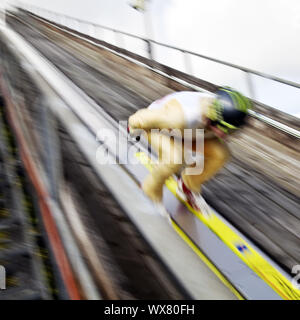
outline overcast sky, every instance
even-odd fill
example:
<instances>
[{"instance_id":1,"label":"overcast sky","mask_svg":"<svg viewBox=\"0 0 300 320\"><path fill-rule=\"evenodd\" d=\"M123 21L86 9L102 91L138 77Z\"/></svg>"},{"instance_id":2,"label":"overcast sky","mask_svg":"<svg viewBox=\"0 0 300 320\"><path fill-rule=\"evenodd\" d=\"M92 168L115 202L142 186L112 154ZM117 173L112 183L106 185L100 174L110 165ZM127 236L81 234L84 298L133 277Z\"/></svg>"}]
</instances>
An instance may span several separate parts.
<instances>
[{"instance_id":1,"label":"overcast sky","mask_svg":"<svg viewBox=\"0 0 300 320\"><path fill-rule=\"evenodd\" d=\"M157 40L223 60L251 68L294 81L300 82L300 0L150 0L148 15L151 19L152 31L150 36ZM145 15L131 8L128 4L131 0L54 0L48 1L28 0L23 2L66 14L139 35L145 36ZM262 101L292 114L300 114L300 90L291 89L255 78L255 85L256 97ZM201 59L192 59L194 73L200 77L224 85L231 85L247 93L243 74L206 62ZM163 63L170 63L183 69L183 59L178 54L168 51L160 51L156 49L157 57Z\"/></svg>"}]
</instances>

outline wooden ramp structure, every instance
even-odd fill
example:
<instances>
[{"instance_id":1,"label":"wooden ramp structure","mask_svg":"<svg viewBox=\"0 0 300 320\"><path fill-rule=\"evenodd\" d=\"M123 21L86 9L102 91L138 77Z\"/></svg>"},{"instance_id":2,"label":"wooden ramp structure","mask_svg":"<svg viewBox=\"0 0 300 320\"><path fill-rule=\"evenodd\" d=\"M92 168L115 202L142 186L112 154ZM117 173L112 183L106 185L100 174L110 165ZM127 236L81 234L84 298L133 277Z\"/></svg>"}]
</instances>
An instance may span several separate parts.
<instances>
[{"instance_id":1,"label":"wooden ramp structure","mask_svg":"<svg viewBox=\"0 0 300 320\"><path fill-rule=\"evenodd\" d=\"M230 138L229 145L233 158L218 175L204 186L204 196L208 203L227 221L261 251L268 261L273 261L285 275L292 277L292 268L300 263L300 140L292 134L283 131L253 116L243 131ZM97 104L115 121L127 120L130 115L138 109L145 107L155 100L174 91L183 90L215 90L218 86L160 64L147 58L136 55L116 46L80 33L76 31L24 11L9 15L6 22L10 28L20 35ZM272 112L272 108L257 103L255 111L297 131L300 127L300 120L276 111ZM87 162L81 156L81 160L71 161L69 167L65 169L68 175L77 172L77 181L81 180L79 171L88 175ZM65 135L64 146L75 157L79 157L79 153L74 148L74 142L62 127L60 133ZM89 201L97 203L97 197ZM100 188L97 193L106 193ZM79 188L76 192L85 192ZM30 92L31 88L25 88ZM92 207L87 209L93 211Z\"/></svg>"}]
</instances>

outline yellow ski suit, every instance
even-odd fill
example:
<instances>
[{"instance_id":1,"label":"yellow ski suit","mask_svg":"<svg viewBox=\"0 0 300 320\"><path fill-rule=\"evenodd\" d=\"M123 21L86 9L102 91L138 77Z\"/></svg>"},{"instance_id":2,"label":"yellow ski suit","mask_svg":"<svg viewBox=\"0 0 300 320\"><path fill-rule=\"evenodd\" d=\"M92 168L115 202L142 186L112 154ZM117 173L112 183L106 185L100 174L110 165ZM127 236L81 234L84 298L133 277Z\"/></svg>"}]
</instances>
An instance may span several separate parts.
<instances>
[{"instance_id":1,"label":"yellow ski suit","mask_svg":"<svg viewBox=\"0 0 300 320\"><path fill-rule=\"evenodd\" d=\"M207 104L212 102L215 95L196 92L181 91L171 94L154 102L147 108L139 110L129 118L129 124L130 130L141 129L145 130L148 140L152 147L157 153L159 158L159 162L145 180L142 187L145 193L154 201L159 202L162 198L162 191L165 180L173 174L179 173L183 169L181 176L186 186L193 192L201 192L201 185L215 175L220 168L222 168L229 157L229 152L227 146L216 137L213 132L205 128L205 112ZM179 160L184 158L183 155L185 144L182 139L177 139L169 136L161 132L151 132L152 129L178 129L182 131L185 129L205 129L204 144L204 168L201 174L193 175L188 174L185 168L196 166L194 165L189 165ZM193 142L192 150L197 152L195 144Z\"/></svg>"}]
</instances>

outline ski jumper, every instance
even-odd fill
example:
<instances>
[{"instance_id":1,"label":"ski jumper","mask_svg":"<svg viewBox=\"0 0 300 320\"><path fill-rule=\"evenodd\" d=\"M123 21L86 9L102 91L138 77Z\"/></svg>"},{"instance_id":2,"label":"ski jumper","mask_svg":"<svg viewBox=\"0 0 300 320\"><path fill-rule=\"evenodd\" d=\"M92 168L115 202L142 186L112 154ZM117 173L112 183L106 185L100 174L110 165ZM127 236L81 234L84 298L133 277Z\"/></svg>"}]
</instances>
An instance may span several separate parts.
<instances>
[{"instance_id":1,"label":"ski jumper","mask_svg":"<svg viewBox=\"0 0 300 320\"><path fill-rule=\"evenodd\" d=\"M164 182L168 177L181 171L181 176L186 186L193 192L200 192L202 184L216 174L219 169L222 168L229 157L229 151L225 144L218 140L215 136L213 132L205 128L205 103L207 104L208 99L213 99L214 95L205 93L185 91L170 94L154 102L147 108L139 110L129 118L129 125L131 129L142 129L146 131L148 140L152 148L157 152L159 159L159 163L155 165L151 173L146 178L142 186L145 193L154 201L161 201ZM159 132L150 132L151 129L167 129L166 130L178 129L182 131L185 129L204 129L204 169L201 174L195 175L189 175L186 171L185 167L192 167L196 164L190 164L182 163L179 159L184 159L183 154L185 146L182 139L171 138L166 134Z\"/></svg>"}]
</instances>

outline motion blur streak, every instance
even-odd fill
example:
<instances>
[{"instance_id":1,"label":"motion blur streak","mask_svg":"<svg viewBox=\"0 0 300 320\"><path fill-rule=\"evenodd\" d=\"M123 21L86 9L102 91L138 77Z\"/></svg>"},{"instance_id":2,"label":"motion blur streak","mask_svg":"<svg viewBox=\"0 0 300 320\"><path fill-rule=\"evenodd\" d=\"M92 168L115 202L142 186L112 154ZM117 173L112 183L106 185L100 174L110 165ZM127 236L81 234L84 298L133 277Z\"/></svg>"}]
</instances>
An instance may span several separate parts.
<instances>
[{"instance_id":1,"label":"motion blur streak","mask_svg":"<svg viewBox=\"0 0 300 320\"><path fill-rule=\"evenodd\" d=\"M7 299L231 299L300 299L299 290L295 286L293 268L300 262L300 180L300 158L299 119L265 104L260 98L265 86L259 84L258 78L271 82L267 95L274 93L281 85L294 92L300 91L298 82L246 68L238 59L228 60L224 57L211 57L161 43L154 28L154 37L139 37L107 27L106 21L100 21L101 26L44 10L24 4L22 8L7 12L5 26L0 27L0 66L1 70L0 97L0 263L7 271L7 288L0 291L0 298ZM203 215L177 194L177 175L166 179L161 207L152 205L139 186L152 168L147 161L150 152L142 135L139 139L128 136L126 122L131 115L172 92L196 90L211 93L216 91L224 74L223 69L234 69L244 75L244 88L253 99L254 107L248 122L239 132L228 137L231 159L217 175L202 186L202 195L209 205L209 214ZM98 147L104 147L109 158L117 158L113 146L104 139L96 139L98 130L110 130L118 140L127 139L123 149L131 161L101 164L96 159ZM220 69L211 68L213 77L207 77L197 70L194 59L206 60L209 66L218 65ZM171 63L173 55L185 62L184 68ZM141 43L140 50L135 51L129 43ZM12 218L17 212L19 223L15 224Z\"/></svg>"}]
</instances>

